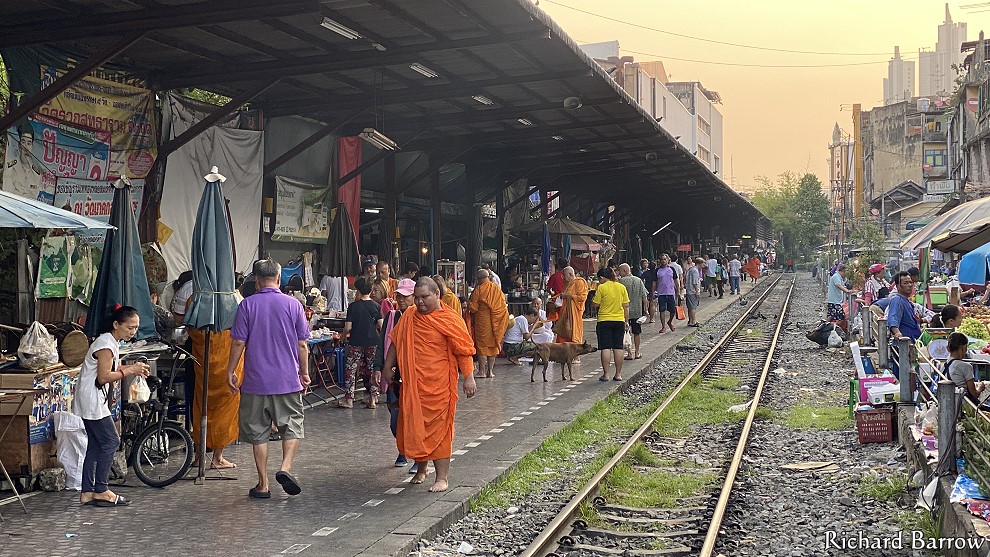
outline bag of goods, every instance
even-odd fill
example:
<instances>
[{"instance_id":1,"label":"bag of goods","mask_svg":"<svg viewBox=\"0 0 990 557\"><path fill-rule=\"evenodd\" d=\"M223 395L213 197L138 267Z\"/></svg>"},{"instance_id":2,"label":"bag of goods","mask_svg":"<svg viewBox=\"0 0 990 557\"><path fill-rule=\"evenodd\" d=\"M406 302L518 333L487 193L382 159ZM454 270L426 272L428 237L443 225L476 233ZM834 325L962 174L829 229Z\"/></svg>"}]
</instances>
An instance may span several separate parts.
<instances>
[{"instance_id":1,"label":"bag of goods","mask_svg":"<svg viewBox=\"0 0 990 557\"><path fill-rule=\"evenodd\" d=\"M20 341L17 354L22 366L27 369L38 370L58 363L59 359L58 349L56 340L41 323L34 321Z\"/></svg>"}]
</instances>

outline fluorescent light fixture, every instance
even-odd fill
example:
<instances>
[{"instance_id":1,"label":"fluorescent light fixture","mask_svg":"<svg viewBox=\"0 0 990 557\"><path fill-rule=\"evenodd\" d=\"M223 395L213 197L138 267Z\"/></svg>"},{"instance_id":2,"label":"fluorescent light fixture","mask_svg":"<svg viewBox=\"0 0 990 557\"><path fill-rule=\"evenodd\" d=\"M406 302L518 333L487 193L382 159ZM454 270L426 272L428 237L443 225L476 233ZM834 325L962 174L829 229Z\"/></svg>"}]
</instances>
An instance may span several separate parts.
<instances>
[{"instance_id":1,"label":"fluorescent light fixture","mask_svg":"<svg viewBox=\"0 0 990 557\"><path fill-rule=\"evenodd\" d=\"M319 25L346 38L352 40L360 39L364 37L357 32L327 17L324 17Z\"/></svg>"},{"instance_id":2,"label":"fluorescent light fixture","mask_svg":"<svg viewBox=\"0 0 990 557\"><path fill-rule=\"evenodd\" d=\"M426 77L431 78L435 78L439 77L439 74L431 69L421 64L417 63L409 64L410 69Z\"/></svg>"},{"instance_id":3,"label":"fluorescent light fixture","mask_svg":"<svg viewBox=\"0 0 990 557\"><path fill-rule=\"evenodd\" d=\"M564 137L563 137L559 135L553 135L552 138L553 139L557 141L564 141Z\"/></svg>"},{"instance_id":4,"label":"fluorescent light fixture","mask_svg":"<svg viewBox=\"0 0 990 557\"><path fill-rule=\"evenodd\" d=\"M531 121L525 118L519 118L517 121L521 124L525 125L526 126L534 126L535 124Z\"/></svg>"},{"instance_id":5,"label":"fluorescent light fixture","mask_svg":"<svg viewBox=\"0 0 990 557\"><path fill-rule=\"evenodd\" d=\"M365 214L366 213L376 214L380 213L380 210L376 208L368 208L364 209Z\"/></svg>"},{"instance_id":6,"label":"fluorescent light fixture","mask_svg":"<svg viewBox=\"0 0 990 557\"><path fill-rule=\"evenodd\" d=\"M655 236L661 232L663 230L668 227L672 224L672 220L655 231L651 236Z\"/></svg>"},{"instance_id":7,"label":"fluorescent light fixture","mask_svg":"<svg viewBox=\"0 0 990 557\"><path fill-rule=\"evenodd\" d=\"M488 98L482 95L476 95L471 97L472 99L484 105L489 105L487 106L495 105L495 102Z\"/></svg>"},{"instance_id":8,"label":"fluorescent light fixture","mask_svg":"<svg viewBox=\"0 0 990 557\"><path fill-rule=\"evenodd\" d=\"M396 143L378 130L369 127L364 129L359 135L367 142L381 150L387 150L394 151L398 149L398 147Z\"/></svg>"}]
</instances>

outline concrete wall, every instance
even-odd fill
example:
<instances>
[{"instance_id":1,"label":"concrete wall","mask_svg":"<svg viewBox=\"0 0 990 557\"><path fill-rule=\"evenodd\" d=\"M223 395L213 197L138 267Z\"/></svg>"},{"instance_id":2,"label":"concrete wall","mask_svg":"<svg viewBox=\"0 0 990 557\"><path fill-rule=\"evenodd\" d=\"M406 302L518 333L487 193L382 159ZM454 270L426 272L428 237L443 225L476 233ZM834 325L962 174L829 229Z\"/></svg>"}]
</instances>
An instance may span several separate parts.
<instances>
[{"instance_id":1,"label":"concrete wall","mask_svg":"<svg viewBox=\"0 0 990 557\"><path fill-rule=\"evenodd\" d=\"M909 111L917 111L907 102L900 102L864 112L863 140L864 150L864 192L870 203L906 181L912 181L917 184L923 184L922 173L923 150L922 145L922 134L908 135L907 116Z\"/></svg>"},{"instance_id":2,"label":"concrete wall","mask_svg":"<svg viewBox=\"0 0 990 557\"><path fill-rule=\"evenodd\" d=\"M653 63L626 63L623 68L624 80L624 89L655 118L664 118L659 121L661 127L675 137L679 137L678 142L691 152L695 152L694 117L675 95L665 86L661 80L650 73L658 67Z\"/></svg>"}]
</instances>

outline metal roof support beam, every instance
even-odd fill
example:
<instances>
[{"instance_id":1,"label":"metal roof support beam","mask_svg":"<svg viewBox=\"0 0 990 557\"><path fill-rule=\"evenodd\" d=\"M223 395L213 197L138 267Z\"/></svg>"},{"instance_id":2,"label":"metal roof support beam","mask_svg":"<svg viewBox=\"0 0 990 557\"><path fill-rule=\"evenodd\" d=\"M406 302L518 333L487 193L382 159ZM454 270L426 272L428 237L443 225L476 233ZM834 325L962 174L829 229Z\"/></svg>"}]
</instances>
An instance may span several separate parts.
<instances>
[{"instance_id":1,"label":"metal roof support beam","mask_svg":"<svg viewBox=\"0 0 990 557\"><path fill-rule=\"evenodd\" d=\"M273 79L258 84L242 93L225 104L216 108L205 117L174 138L163 143L159 149L159 157L170 154L221 120L232 114L252 99L274 85L278 80Z\"/></svg>"},{"instance_id":2,"label":"metal roof support beam","mask_svg":"<svg viewBox=\"0 0 990 557\"><path fill-rule=\"evenodd\" d=\"M450 163L471 148L456 151L456 155L451 151L440 153L430 153L429 158L431 163L436 162L438 171L441 166ZM415 176L397 191L399 195L403 195L409 190L422 180L430 175L432 169L428 167L426 170Z\"/></svg>"},{"instance_id":3,"label":"metal roof support beam","mask_svg":"<svg viewBox=\"0 0 990 557\"><path fill-rule=\"evenodd\" d=\"M340 120L332 124L328 124L285 152L269 163L264 168L264 175L268 176L274 173L274 171L309 148L314 145L325 137L332 135L338 132L355 118L365 111L365 109L359 109L352 112Z\"/></svg>"},{"instance_id":4,"label":"metal roof support beam","mask_svg":"<svg viewBox=\"0 0 990 557\"><path fill-rule=\"evenodd\" d=\"M235 68L218 64L204 64L195 68L163 75L161 88L180 88L242 80L247 76L255 79L265 77L283 77L340 72L417 62L424 53L541 39L549 41L549 31L545 29L527 31L498 35L485 35L476 37L406 46L384 52L373 50L366 55L357 54L342 58L319 55L263 61L245 64Z\"/></svg>"},{"instance_id":5,"label":"metal roof support beam","mask_svg":"<svg viewBox=\"0 0 990 557\"><path fill-rule=\"evenodd\" d=\"M539 190L539 186L531 186L525 194L512 201L507 205L506 204L505 210L509 210L511 209L523 201L527 200L531 195Z\"/></svg>"},{"instance_id":6,"label":"metal roof support beam","mask_svg":"<svg viewBox=\"0 0 990 557\"><path fill-rule=\"evenodd\" d=\"M430 189L431 223L431 244L432 259L434 263L433 270L435 274L439 274L438 268L436 264L442 257L441 211L442 207L440 181L440 167L442 166L435 153L429 153L429 160L428 165Z\"/></svg>"},{"instance_id":7,"label":"metal roof support beam","mask_svg":"<svg viewBox=\"0 0 990 557\"><path fill-rule=\"evenodd\" d=\"M79 63L49 85L23 101L17 106L11 108L9 113L0 119L0 129L5 130L29 115L45 103L52 99L76 82L104 63L110 60L125 50L143 36L144 32L128 32L118 39Z\"/></svg>"},{"instance_id":8,"label":"metal roof support beam","mask_svg":"<svg viewBox=\"0 0 990 557\"><path fill-rule=\"evenodd\" d=\"M527 177L533 173L534 169L529 169L510 176L509 178L505 178L505 174L500 173L492 180L488 182L481 196L475 198L475 203L484 203L491 199L500 191L505 188L505 184L510 184ZM487 187L494 183L499 184L492 188Z\"/></svg>"},{"instance_id":9,"label":"metal roof support beam","mask_svg":"<svg viewBox=\"0 0 990 557\"><path fill-rule=\"evenodd\" d=\"M320 4L315 0L282 0L278 2L267 0L213 0L209 2L170 6L161 5L152 8L124 11L114 11L54 18L49 13L30 21L10 22L0 29L0 47L22 46L87 39L117 35L123 30L140 33L152 31L200 26L206 22L213 24L317 12Z\"/></svg>"},{"instance_id":10,"label":"metal roof support beam","mask_svg":"<svg viewBox=\"0 0 990 557\"><path fill-rule=\"evenodd\" d=\"M394 151L387 151L387 155L384 160L384 225L380 235L384 249L383 257L393 270L397 270L399 259L402 255L398 253L397 228L397 194L396 167L396 157Z\"/></svg>"},{"instance_id":11,"label":"metal roof support beam","mask_svg":"<svg viewBox=\"0 0 990 557\"><path fill-rule=\"evenodd\" d=\"M468 81L466 85L451 83L390 91L379 92L374 102L379 106L399 105L408 103L450 99L458 96L468 98L484 88L515 83L526 83L552 81L588 76L588 72L584 68L553 73L538 73L512 77L509 81L503 78L496 78ZM353 108L367 102L368 94L361 93L344 95L322 99L299 99L270 103L266 107L266 113L276 116Z\"/></svg>"},{"instance_id":12,"label":"metal roof support beam","mask_svg":"<svg viewBox=\"0 0 990 557\"><path fill-rule=\"evenodd\" d=\"M392 152L388 150L381 150L381 151L345 175L337 179L336 183L336 187L340 187L361 174L366 170L372 167Z\"/></svg>"},{"instance_id":13,"label":"metal roof support beam","mask_svg":"<svg viewBox=\"0 0 990 557\"><path fill-rule=\"evenodd\" d=\"M616 118L606 121L585 122L554 126L550 128L543 128L535 127L522 130L517 130L506 132L480 132L469 134L455 135L437 139L424 139L417 142L417 148L443 147L445 143L456 142L460 145L480 145L530 139L537 139L542 136L548 139L553 135L563 131L636 122L643 120L639 115Z\"/></svg>"}]
</instances>

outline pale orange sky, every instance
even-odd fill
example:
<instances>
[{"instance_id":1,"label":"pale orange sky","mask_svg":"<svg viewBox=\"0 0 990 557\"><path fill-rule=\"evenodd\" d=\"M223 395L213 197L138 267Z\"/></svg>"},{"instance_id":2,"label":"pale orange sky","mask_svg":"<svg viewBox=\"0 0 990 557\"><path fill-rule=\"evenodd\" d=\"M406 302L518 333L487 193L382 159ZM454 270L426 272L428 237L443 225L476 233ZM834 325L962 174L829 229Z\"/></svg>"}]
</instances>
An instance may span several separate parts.
<instances>
[{"instance_id":1,"label":"pale orange sky","mask_svg":"<svg viewBox=\"0 0 990 557\"><path fill-rule=\"evenodd\" d=\"M934 50L938 27L944 20L944 1L932 0L834 0L827 2L784 0L707 0L681 1L651 0L539 0L539 5L578 43L619 40L621 54L634 56L637 61L660 59L674 81L698 80L721 95L724 120L724 159L727 172L732 160L736 184L743 188L754 186L754 175L775 176L783 171L812 172L827 182L827 148L836 121L847 133L852 131L850 104L860 102L865 110L882 104L882 82L895 45L900 46L902 58L916 60L919 46ZM879 53L865 56L816 55L764 51L709 43L634 27L568 9L564 5L676 33L734 43L793 50L856 53ZM982 28L990 34L990 10L990 6L963 11L959 6L977 4L983 0L949 1L953 21L968 23L967 40L975 40ZM858 66L806 68L771 68L731 66L679 61L672 58L764 65L802 65L877 62Z\"/></svg>"}]
</instances>

